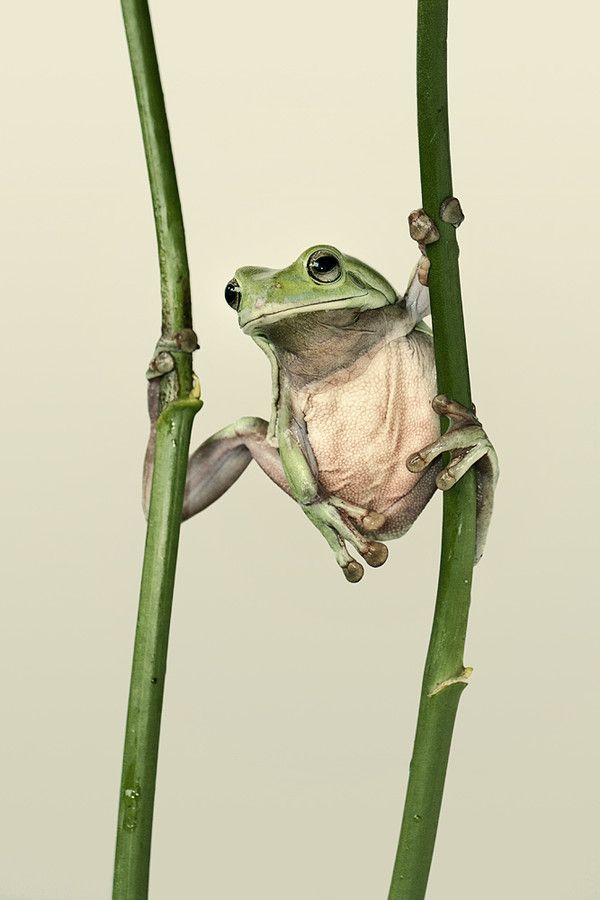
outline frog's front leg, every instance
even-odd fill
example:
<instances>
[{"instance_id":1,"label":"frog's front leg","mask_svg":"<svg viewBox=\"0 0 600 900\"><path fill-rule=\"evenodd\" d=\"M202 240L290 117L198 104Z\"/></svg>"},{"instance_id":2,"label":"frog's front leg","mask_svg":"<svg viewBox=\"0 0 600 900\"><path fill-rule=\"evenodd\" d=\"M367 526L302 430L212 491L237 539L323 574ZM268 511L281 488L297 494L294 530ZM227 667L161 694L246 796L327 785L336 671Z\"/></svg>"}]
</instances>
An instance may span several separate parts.
<instances>
[{"instance_id":1,"label":"frog's front leg","mask_svg":"<svg viewBox=\"0 0 600 900\"><path fill-rule=\"evenodd\" d=\"M451 455L450 461L438 474L436 478L437 487L442 490L449 490L472 466L476 466L477 494L476 563L481 557L483 552L492 513L494 494L499 472L496 452L488 437L474 413L455 401L449 400L445 395L438 395L432 402L432 406L436 413L448 417L451 423L449 428L440 438L409 457L406 464L410 471L416 473L421 472L443 453L449 451Z\"/></svg>"},{"instance_id":2,"label":"frog's front leg","mask_svg":"<svg viewBox=\"0 0 600 900\"><path fill-rule=\"evenodd\" d=\"M328 495L319 484L317 468L309 443L305 424L300 414L295 415L289 403L284 402L280 408L277 428L280 459L292 494L307 516L325 538L334 553L336 560L348 581L357 582L364 576L363 566L351 556L345 542L351 543L370 566L378 567L387 560L388 550L384 544L364 537L351 522L351 518L359 519L367 530L374 530L381 526L383 517L377 513L348 504L339 498Z\"/></svg>"}]
</instances>

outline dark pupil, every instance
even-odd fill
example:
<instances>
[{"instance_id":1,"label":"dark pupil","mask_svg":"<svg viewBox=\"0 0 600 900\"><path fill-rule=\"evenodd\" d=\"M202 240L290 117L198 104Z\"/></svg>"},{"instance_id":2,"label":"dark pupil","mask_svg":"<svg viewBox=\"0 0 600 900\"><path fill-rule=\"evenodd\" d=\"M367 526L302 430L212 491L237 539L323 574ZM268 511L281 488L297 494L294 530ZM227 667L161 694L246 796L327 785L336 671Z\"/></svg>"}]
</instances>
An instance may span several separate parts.
<instances>
[{"instance_id":1,"label":"dark pupil","mask_svg":"<svg viewBox=\"0 0 600 900\"><path fill-rule=\"evenodd\" d=\"M312 259L310 265L312 270L317 273L324 274L331 272L338 264L336 257L328 254Z\"/></svg>"},{"instance_id":2,"label":"dark pupil","mask_svg":"<svg viewBox=\"0 0 600 900\"><path fill-rule=\"evenodd\" d=\"M237 311L239 308L241 296L241 289L239 283L234 278L227 283L225 290L225 298L227 303Z\"/></svg>"}]
</instances>

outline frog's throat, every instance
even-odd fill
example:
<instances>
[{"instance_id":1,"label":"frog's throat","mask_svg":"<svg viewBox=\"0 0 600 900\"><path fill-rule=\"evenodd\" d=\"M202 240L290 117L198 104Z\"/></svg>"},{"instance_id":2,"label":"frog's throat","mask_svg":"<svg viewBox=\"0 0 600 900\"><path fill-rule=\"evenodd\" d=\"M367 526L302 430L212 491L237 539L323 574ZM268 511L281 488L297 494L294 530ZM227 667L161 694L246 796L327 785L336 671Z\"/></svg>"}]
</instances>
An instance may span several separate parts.
<instances>
[{"instance_id":1,"label":"frog's throat","mask_svg":"<svg viewBox=\"0 0 600 900\"><path fill-rule=\"evenodd\" d=\"M369 290L358 294L351 295L332 301L326 301L304 305L292 306L270 313L257 315L240 325L242 331L247 332L252 324L260 321L263 324L272 324L277 322L284 318L304 313L326 309L333 309L344 308L344 305L350 300L358 299L369 295Z\"/></svg>"}]
</instances>

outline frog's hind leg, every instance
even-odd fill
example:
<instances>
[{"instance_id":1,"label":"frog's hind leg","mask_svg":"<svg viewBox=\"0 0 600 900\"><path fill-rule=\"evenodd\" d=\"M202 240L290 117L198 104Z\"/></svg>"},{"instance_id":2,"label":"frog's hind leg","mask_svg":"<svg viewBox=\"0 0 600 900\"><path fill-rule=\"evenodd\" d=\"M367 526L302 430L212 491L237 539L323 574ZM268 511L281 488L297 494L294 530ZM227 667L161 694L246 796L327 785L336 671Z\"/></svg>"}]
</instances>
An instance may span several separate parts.
<instances>
[{"instance_id":1,"label":"frog's hind leg","mask_svg":"<svg viewBox=\"0 0 600 900\"><path fill-rule=\"evenodd\" d=\"M271 479L289 495L290 489L282 467L277 449L270 445L266 440L268 424L264 419L255 417L243 417L211 436L199 446L189 459L184 497L183 520L187 519L204 509L220 497L239 478L253 458Z\"/></svg>"},{"instance_id":2,"label":"frog's hind leg","mask_svg":"<svg viewBox=\"0 0 600 900\"><path fill-rule=\"evenodd\" d=\"M202 443L189 459L186 480L182 519L187 519L204 509L222 495L240 476L253 458L274 482L289 494L290 489L282 467L277 449L270 445L266 439L268 424L264 419L255 417L244 417L219 431ZM156 438L156 421L159 409L158 380L150 381L148 399L151 427L144 463L143 484L143 505L146 515L149 506Z\"/></svg>"},{"instance_id":3,"label":"frog's hind leg","mask_svg":"<svg viewBox=\"0 0 600 900\"><path fill-rule=\"evenodd\" d=\"M476 562L480 559L483 552L492 513L494 493L499 471L496 452L475 414L456 402L449 399L443 395L438 395L432 402L433 409L440 415L446 415L451 422L449 429L435 441L409 457L406 464L410 472L419 473L426 468L443 453L449 451L451 455L450 462L438 471L435 480L437 487L441 490L449 490L472 466L476 466L477 492L477 509Z\"/></svg>"}]
</instances>

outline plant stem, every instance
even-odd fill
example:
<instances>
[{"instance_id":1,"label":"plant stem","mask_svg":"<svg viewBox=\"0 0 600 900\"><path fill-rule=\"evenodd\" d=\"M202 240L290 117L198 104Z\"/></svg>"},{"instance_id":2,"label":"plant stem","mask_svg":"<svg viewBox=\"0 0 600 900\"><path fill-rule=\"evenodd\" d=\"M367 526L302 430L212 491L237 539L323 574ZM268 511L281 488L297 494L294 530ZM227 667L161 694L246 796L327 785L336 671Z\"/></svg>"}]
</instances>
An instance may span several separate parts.
<instances>
[{"instance_id":1,"label":"plant stem","mask_svg":"<svg viewBox=\"0 0 600 900\"><path fill-rule=\"evenodd\" d=\"M157 421L154 465L132 669L121 782L113 891L113 900L146 900L148 887L153 810L170 619L189 444L193 418L202 403L191 396L193 381L190 336L192 326L189 276L182 214L149 11L145 0L121 0L151 189L159 256L162 304L162 341L168 345L176 368L162 379L161 392L166 404Z\"/></svg>"},{"instance_id":2,"label":"plant stem","mask_svg":"<svg viewBox=\"0 0 600 900\"><path fill-rule=\"evenodd\" d=\"M475 476L471 470L444 496L441 557L435 613L423 678L417 726L399 842L388 900L422 900L425 895L435 841L453 729L458 703L470 671L464 669L463 656L468 618L475 547ZM458 262L458 247L455 228L440 219L441 202L452 195L447 92L447 36L448 0L419 0L417 34L417 86L420 165L423 208L437 226L441 238L427 247L431 265L429 280L437 372L438 390L468 407L471 402L467 354L462 309Z\"/></svg>"}]
</instances>

